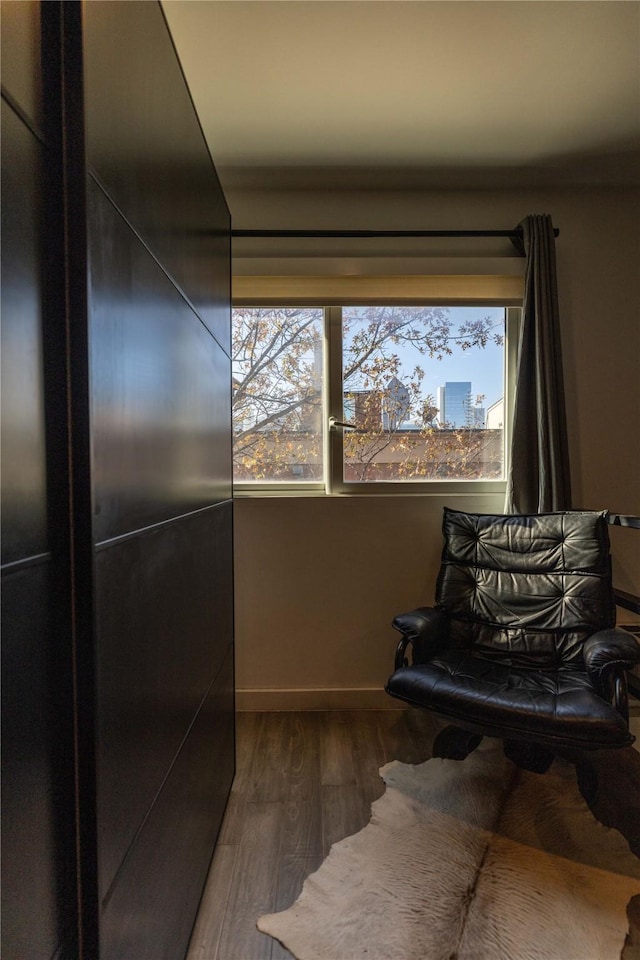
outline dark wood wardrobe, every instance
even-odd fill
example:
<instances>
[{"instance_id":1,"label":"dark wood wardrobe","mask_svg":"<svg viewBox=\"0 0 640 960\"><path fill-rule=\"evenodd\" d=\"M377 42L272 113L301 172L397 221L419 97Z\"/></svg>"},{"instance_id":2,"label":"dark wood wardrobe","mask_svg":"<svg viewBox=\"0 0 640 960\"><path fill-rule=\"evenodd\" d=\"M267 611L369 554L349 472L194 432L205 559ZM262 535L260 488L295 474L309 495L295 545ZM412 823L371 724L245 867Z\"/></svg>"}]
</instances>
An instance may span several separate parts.
<instances>
[{"instance_id":1,"label":"dark wood wardrobe","mask_svg":"<svg viewBox=\"0 0 640 960\"><path fill-rule=\"evenodd\" d=\"M234 772L230 316L230 216L159 4L152 0L91 0L87 2L2 2L2 950L3 960L177 960L184 956Z\"/></svg>"}]
</instances>

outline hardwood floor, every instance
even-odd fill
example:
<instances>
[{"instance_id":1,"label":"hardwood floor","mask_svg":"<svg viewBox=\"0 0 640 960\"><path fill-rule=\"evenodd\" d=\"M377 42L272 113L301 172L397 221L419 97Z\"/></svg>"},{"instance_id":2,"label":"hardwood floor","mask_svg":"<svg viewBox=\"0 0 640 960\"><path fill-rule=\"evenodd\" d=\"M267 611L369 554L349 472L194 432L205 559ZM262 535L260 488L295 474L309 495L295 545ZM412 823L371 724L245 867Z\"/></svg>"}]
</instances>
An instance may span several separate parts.
<instances>
[{"instance_id":1,"label":"hardwood floor","mask_svg":"<svg viewBox=\"0 0 640 960\"><path fill-rule=\"evenodd\" d=\"M257 917L286 908L298 897L305 878L319 867L333 843L362 829L369 821L371 804L384 790L377 770L392 759L418 764L429 758L438 723L424 712L413 710L286 713L241 713L237 719L237 772L186 960L288 960L292 957L280 944L256 930ZM620 829L640 856L640 754L631 749L620 751L598 751L594 758L602 789L594 810L604 822Z\"/></svg>"},{"instance_id":2,"label":"hardwood floor","mask_svg":"<svg viewBox=\"0 0 640 960\"><path fill-rule=\"evenodd\" d=\"M255 922L261 914L286 908L298 897L305 877L319 867L334 842L358 831L369 822L371 804L384 790L377 770L393 758L416 764L428 758L436 727L426 714L404 710L377 711L282 713L241 713L237 719L237 772L194 931L187 960L283 960L292 956L275 941L257 931Z\"/></svg>"}]
</instances>

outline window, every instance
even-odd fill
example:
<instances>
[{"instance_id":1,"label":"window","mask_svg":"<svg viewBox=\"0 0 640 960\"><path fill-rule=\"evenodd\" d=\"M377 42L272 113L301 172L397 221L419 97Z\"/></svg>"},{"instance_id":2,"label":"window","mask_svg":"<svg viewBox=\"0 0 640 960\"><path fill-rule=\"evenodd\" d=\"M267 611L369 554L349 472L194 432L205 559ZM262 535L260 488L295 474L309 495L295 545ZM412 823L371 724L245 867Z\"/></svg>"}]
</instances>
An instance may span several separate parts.
<instances>
[{"instance_id":1,"label":"window","mask_svg":"<svg viewBox=\"0 0 640 960\"><path fill-rule=\"evenodd\" d=\"M323 365L324 319L322 308L268 307L264 308L238 308L233 310L232 335L233 365L232 371L234 454L234 482L322 482L324 474L323 437Z\"/></svg>"},{"instance_id":2,"label":"window","mask_svg":"<svg viewBox=\"0 0 640 960\"><path fill-rule=\"evenodd\" d=\"M234 480L240 489L299 489L350 492L422 491L441 481L501 482L505 471L505 438L511 401L507 359L513 352L513 327L519 311L502 306L364 305L355 304L339 307L294 306L236 307L233 311L233 372Z\"/></svg>"}]
</instances>

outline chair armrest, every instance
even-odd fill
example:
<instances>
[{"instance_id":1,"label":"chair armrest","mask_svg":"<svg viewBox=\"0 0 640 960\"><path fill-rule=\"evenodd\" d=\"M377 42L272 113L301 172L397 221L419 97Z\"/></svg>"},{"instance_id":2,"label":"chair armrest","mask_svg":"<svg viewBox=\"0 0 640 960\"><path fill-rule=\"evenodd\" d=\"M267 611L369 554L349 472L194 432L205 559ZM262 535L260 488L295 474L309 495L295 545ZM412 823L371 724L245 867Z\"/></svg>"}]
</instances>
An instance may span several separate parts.
<instances>
[{"instance_id":1,"label":"chair armrest","mask_svg":"<svg viewBox=\"0 0 640 960\"><path fill-rule=\"evenodd\" d=\"M588 638L583 647L584 664L588 674L595 681L599 681L603 673L614 668L630 669L640 661L640 646L634 636L626 631L619 628L614 628L600 631Z\"/></svg>"},{"instance_id":2,"label":"chair armrest","mask_svg":"<svg viewBox=\"0 0 640 960\"><path fill-rule=\"evenodd\" d=\"M640 646L633 635L619 628L600 631L588 638L583 647L583 657L588 676L597 692L614 705L628 724L629 718L626 670L640 662Z\"/></svg>"},{"instance_id":3,"label":"chair armrest","mask_svg":"<svg viewBox=\"0 0 640 960\"><path fill-rule=\"evenodd\" d=\"M420 607L406 613L396 616L391 625L403 635L396 652L395 670L407 664L404 654L410 642L413 648L413 663L425 662L446 641L449 631L449 619L444 609L427 607Z\"/></svg>"}]
</instances>

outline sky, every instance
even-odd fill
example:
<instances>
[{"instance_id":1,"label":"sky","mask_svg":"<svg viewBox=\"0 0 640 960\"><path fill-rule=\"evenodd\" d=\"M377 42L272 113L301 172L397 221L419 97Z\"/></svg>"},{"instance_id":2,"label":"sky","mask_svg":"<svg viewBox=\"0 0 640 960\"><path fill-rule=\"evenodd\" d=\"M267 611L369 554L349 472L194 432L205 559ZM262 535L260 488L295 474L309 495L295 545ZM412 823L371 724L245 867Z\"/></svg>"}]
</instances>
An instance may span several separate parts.
<instances>
[{"instance_id":1,"label":"sky","mask_svg":"<svg viewBox=\"0 0 640 960\"><path fill-rule=\"evenodd\" d=\"M477 394L485 394L487 399L482 402L486 408L502 397L503 389L504 347L489 343L484 349L474 348L467 351L456 350L453 356L443 360L425 361L425 392L435 393L437 387L444 384L445 380L454 381L471 381L472 397L474 401ZM450 308L449 317L459 322L470 317L474 319L490 316L502 322L504 317L504 308L477 307L465 307L463 308Z\"/></svg>"}]
</instances>

